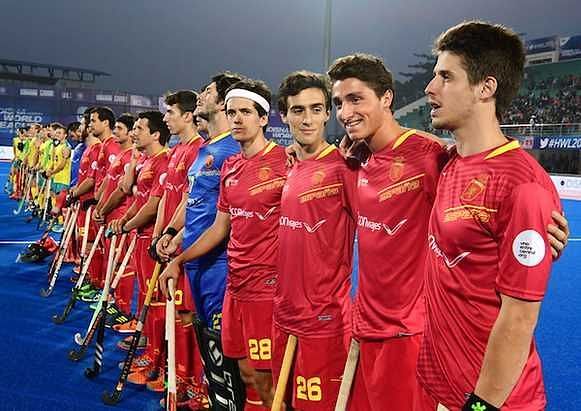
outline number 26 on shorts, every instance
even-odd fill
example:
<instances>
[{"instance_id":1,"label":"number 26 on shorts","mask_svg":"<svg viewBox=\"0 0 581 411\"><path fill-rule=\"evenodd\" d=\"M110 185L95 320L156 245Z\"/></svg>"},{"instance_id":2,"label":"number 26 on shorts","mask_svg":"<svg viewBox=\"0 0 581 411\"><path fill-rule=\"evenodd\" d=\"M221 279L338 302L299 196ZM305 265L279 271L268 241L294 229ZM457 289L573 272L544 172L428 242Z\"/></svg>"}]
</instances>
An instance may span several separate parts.
<instances>
[{"instance_id":1,"label":"number 26 on shorts","mask_svg":"<svg viewBox=\"0 0 581 411\"><path fill-rule=\"evenodd\" d=\"M314 377L307 379L302 376L297 376L296 379L297 392L296 395L297 399L308 401L321 401L322 398L321 381L320 377Z\"/></svg>"}]
</instances>

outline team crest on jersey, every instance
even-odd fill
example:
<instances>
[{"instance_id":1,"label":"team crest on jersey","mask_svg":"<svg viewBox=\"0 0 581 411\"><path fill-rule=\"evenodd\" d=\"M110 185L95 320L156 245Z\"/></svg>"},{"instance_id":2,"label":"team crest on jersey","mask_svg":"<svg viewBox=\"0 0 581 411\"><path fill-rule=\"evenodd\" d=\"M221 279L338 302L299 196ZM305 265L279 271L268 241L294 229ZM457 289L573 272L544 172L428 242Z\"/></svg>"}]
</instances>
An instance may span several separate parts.
<instances>
[{"instance_id":1,"label":"team crest on jersey","mask_svg":"<svg viewBox=\"0 0 581 411\"><path fill-rule=\"evenodd\" d=\"M321 184L323 181L325 177L325 172L321 170L316 170L318 171L314 172L311 179L313 184L316 185Z\"/></svg>"},{"instance_id":2,"label":"team crest on jersey","mask_svg":"<svg viewBox=\"0 0 581 411\"><path fill-rule=\"evenodd\" d=\"M403 157L395 157L390 167L389 172L389 176L392 181L392 182L396 182L400 180L403 176L404 170L405 161Z\"/></svg>"},{"instance_id":3,"label":"team crest on jersey","mask_svg":"<svg viewBox=\"0 0 581 411\"><path fill-rule=\"evenodd\" d=\"M212 168L212 167L214 163L214 156L210 155L208 155L205 160L205 165L204 163L205 168L209 169Z\"/></svg>"},{"instance_id":4,"label":"team crest on jersey","mask_svg":"<svg viewBox=\"0 0 581 411\"><path fill-rule=\"evenodd\" d=\"M185 162L183 161L181 161L176 168L176 171L180 171L185 170Z\"/></svg>"},{"instance_id":5,"label":"team crest on jersey","mask_svg":"<svg viewBox=\"0 0 581 411\"><path fill-rule=\"evenodd\" d=\"M258 174L258 179L261 181L265 181L269 179L272 173L272 169L269 167L263 167L259 169Z\"/></svg>"},{"instance_id":6,"label":"team crest on jersey","mask_svg":"<svg viewBox=\"0 0 581 411\"><path fill-rule=\"evenodd\" d=\"M487 175L480 175L472 179L459 198L463 201L468 201L470 202L477 198L485 189L489 176Z\"/></svg>"}]
</instances>

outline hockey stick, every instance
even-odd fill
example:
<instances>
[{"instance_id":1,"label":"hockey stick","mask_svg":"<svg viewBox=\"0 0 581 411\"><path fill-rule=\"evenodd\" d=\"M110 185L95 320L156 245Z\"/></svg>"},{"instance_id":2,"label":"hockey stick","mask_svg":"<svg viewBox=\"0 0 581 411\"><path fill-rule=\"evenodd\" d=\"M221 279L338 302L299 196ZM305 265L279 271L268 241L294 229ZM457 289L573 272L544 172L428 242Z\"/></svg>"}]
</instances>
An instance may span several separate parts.
<instances>
[{"instance_id":1,"label":"hockey stick","mask_svg":"<svg viewBox=\"0 0 581 411\"><path fill-rule=\"evenodd\" d=\"M109 292L107 298L107 303L106 307L109 308L110 296L114 291L121 276L125 269L128 262L134 246L136 241L133 241L130 246L118 271L110 285ZM74 340L76 344L80 345L87 345L90 343L90 339L87 344L85 342L87 337L90 333L90 331L95 325L98 318L98 313L101 299L100 299L94 312L88 327L85 338L84 336L83 338L80 332L74 335ZM122 245L118 248L119 252L116 252L115 260L112 267L116 267L119 258L121 253ZM125 234L123 234L122 239L123 244L125 240Z\"/></svg>"},{"instance_id":2,"label":"hockey stick","mask_svg":"<svg viewBox=\"0 0 581 411\"><path fill-rule=\"evenodd\" d=\"M42 218L40 219L38 224L37 229L41 227L42 225L46 220L46 217L48 206L49 208L50 192L52 184L52 178L48 177L45 181L45 186L42 188L46 190L44 199Z\"/></svg>"},{"instance_id":3,"label":"hockey stick","mask_svg":"<svg viewBox=\"0 0 581 411\"><path fill-rule=\"evenodd\" d=\"M42 289L40 293L42 297L47 297L52 294L59 273L64 259L69 242L72 236L72 233L75 227L75 221L79 212L79 208L77 207L71 217L66 230L63 232L65 233L64 244L60 251L59 257L54 268L54 272L51 275L48 288L46 289Z\"/></svg>"},{"instance_id":4,"label":"hockey stick","mask_svg":"<svg viewBox=\"0 0 581 411\"><path fill-rule=\"evenodd\" d=\"M107 304L105 303L108 299L112 273L114 269L125 240L127 234L123 234L120 243L119 250L116 251L116 244L117 236L113 235L111 239L107 269L104 287L99 302L95 311L101 311L100 321L97 324L98 330L93 367L87 368L85 370L85 376L91 379L95 378L100 372L102 368L102 364L104 348L104 336Z\"/></svg>"},{"instance_id":5,"label":"hockey stick","mask_svg":"<svg viewBox=\"0 0 581 411\"><path fill-rule=\"evenodd\" d=\"M23 197L22 197L16 210L12 210L14 215L19 215L28 197L30 189L31 189L32 183L33 177L32 179L32 174L30 174L26 176L25 183L25 189Z\"/></svg>"},{"instance_id":6,"label":"hockey stick","mask_svg":"<svg viewBox=\"0 0 581 411\"><path fill-rule=\"evenodd\" d=\"M102 401L107 405L116 405L120 400L121 394L126 383L142 332L144 324L153 293L156 286L161 267L160 263L157 262L148 286L147 293L139 317L136 328L131 341L130 347L117 383L113 391L109 392L105 391L102 396Z\"/></svg>"},{"instance_id":7,"label":"hockey stick","mask_svg":"<svg viewBox=\"0 0 581 411\"><path fill-rule=\"evenodd\" d=\"M83 236L83 240L80 258L80 270L79 277L71 293L71 296L62 314L60 315L55 314L52 318L55 324L62 324L66 319L74 307L76 303L79 292L84 282L88 268L92 259L104 230L104 226L100 227L95 240L85 263L85 254L88 241L88 233L90 220L91 208L89 208L85 217L85 223Z\"/></svg>"},{"instance_id":8,"label":"hockey stick","mask_svg":"<svg viewBox=\"0 0 581 411\"><path fill-rule=\"evenodd\" d=\"M175 352L175 302L174 297L175 293L174 280L170 278L168 282L169 295L171 299L166 302L166 329L167 351L167 366L168 370L167 377L166 410L169 411L176 411L177 407L176 363Z\"/></svg>"},{"instance_id":9,"label":"hockey stick","mask_svg":"<svg viewBox=\"0 0 581 411\"><path fill-rule=\"evenodd\" d=\"M85 354L87 349L93 338L95 333L99 328L101 321L104 321L105 313L102 309L103 305L103 299L106 298L106 292L108 293L109 286L113 261L112 261L115 257L115 250L114 246L116 241L116 234L111 240L111 244L108 261L105 281L103 289L95 310L94 311L90 321L88 327L85 337L81 337L81 333L76 333L74 337L74 342L80 345L79 349L74 349L69 352L68 356L71 361L79 361Z\"/></svg>"},{"instance_id":10,"label":"hockey stick","mask_svg":"<svg viewBox=\"0 0 581 411\"><path fill-rule=\"evenodd\" d=\"M47 279L50 279L55 268L56 263L60 256L62 245L63 247L66 231L64 229L60 236L56 253L54 255L49 268L47 275ZM69 208L65 216L65 220L64 225L67 229L69 222L72 212L73 211Z\"/></svg>"},{"instance_id":11,"label":"hockey stick","mask_svg":"<svg viewBox=\"0 0 581 411\"><path fill-rule=\"evenodd\" d=\"M344 411L346 410L349 397L359 358L359 342L352 338L351 341L347 359L344 370L340 388L336 405L335 411Z\"/></svg>"},{"instance_id":12,"label":"hockey stick","mask_svg":"<svg viewBox=\"0 0 581 411\"><path fill-rule=\"evenodd\" d=\"M297 344L297 337L289 334L282 363L280 374L277 382L276 389L272 406L272 411L281 411L285 395L286 387L287 386Z\"/></svg>"}]
</instances>

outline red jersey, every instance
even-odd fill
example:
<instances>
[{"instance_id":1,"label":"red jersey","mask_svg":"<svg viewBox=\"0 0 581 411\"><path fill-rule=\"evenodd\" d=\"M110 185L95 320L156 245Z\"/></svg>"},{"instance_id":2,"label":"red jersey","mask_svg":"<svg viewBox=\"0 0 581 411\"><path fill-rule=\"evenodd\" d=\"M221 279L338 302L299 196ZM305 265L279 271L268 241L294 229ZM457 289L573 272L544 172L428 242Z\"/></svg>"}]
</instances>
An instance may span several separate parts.
<instances>
[{"instance_id":1,"label":"red jersey","mask_svg":"<svg viewBox=\"0 0 581 411\"><path fill-rule=\"evenodd\" d=\"M120 153L121 149L120 145L114 139L111 134L109 137L102 141L100 146L101 148L97 161L97 167L90 175L95 181L95 192L100 186L106 176L107 171L112 164L115 160L116 156Z\"/></svg>"},{"instance_id":2,"label":"red jersey","mask_svg":"<svg viewBox=\"0 0 581 411\"><path fill-rule=\"evenodd\" d=\"M231 230L228 246L228 268L227 287L229 292L239 299L256 301L272 299L277 279L278 229L282 189L286 180L286 155L283 149L271 141L262 151L250 158L245 158L242 153L235 154L227 159L222 166L219 197L217 207L222 212L230 214Z\"/></svg>"},{"instance_id":3,"label":"red jersey","mask_svg":"<svg viewBox=\"0 0 581 411\"><path fill-rule=\"evenodd\" d=\"M132 148L128 148L119 153L109 168L108 168L104 182L105 186L102 195L106 201L117 188L120 181L127 170L131 161L132 153ZM122 202L106 216L106 221L109 222L122 217L130 206L132 202L132 196L124 195Z\"/></svg>"},{"instance_id":4,"label":"red jersey","mask_svg":"<svg viewBox=\"0 0 581 411\"><path fill-rule=\"evenodd\" d=\"M168 150L165 148L158 153L150 157L146 157L142 163L137 166L137 176L135 198L134 203L139 211L148 201L150 196L158 197L153 193L159 193L166 177L169 160ZM155 219L152 220L138 229L138 233L146 235L152 235L155 222Z\"/></svg>"},{"instance_id":5,"label":"red jersey","mask_svg":"<svg viewBox=\"0 0 581 411\"><path fill-rule=\"evenodd\" d=\"M427 254L427 248L418 243L419 239L426 238L429 218L433 203L440 170L447 158L446 152L438 142L421 136L414 130L410 130L380 151L372 155L359 171L358 188L358 210L359 284L353 310L354 335L361 338L378 339L422 333L424 328L424 308L423 287L425 272L424 262Z\"/></svg>"},{"instance_id":6,"label":"red jersey","mask_svg":"<svg viewBox=\"0 0 581 411\"><path fill-rule=\"evenodd\" d=\"M442 172L434 206L430 219L428 238L429 247L425 288L427 307L425 335L418 362L419 379L433 398L450 408L460 407L465 402L465 394L473 391L480 373L484 354L492 328L501 308L501 294L529 301L539 301L544 297L552 262L552 256L546 233L546 227L551 221L551 210L561 210L559 198L551 179L534 159L518 147L518 141L512 141L492 150L465 157L454 154ZM527 361L519 380L502 408L508 410L543 409L546 402L540 362L533 340Z\"/></svg>"},{"instance_id":7,"label":"red jersey","mask_svg":"<svg viewBox=\"0 0 581 411\"><path fill-rule=\"evenodd\" d=\"M82 156L79 168L77 186L80 186L83 181L88 178L92 176L97 168L98 168L97 161L101 148L101 143L97 143L87 147ZM84 201L93 198L94 191L92 190L84 194L79 197L79 201Z\"/></svg>"},{"instance_id":8,"label":"red jersey","mask_svg":"<svg viewBox=\"0 0 581 411\"><path fill-rule=\"evenodd\" d=\"M356 211L354 206L357 172L349 168L335 146L329 146L317 158L298 162L289 173L282 195L279 235L278 284L275 292L273 309L275 324L285 332L299 336L316 336L325 337L336 336L348 331L351 326L351 302L350 297L353 243L356 225Z\"/></svg>"},{"instance_id":9,"label":"red jersey","mask_svg":"<svg viewBox=\"0 0 581 411\"><path fill-rule=\"evenodd\" d=\"M164 185L158 185L155 190L150 195L158 197L162 197L165 191L166 196L163 217L163 229L170 222L176 209L181 201L183 194L188 192L188 178L187 174L190 167L197 157L199 149L203 142L203 140L200 136L196 136L186 143L179 143L172 147L168 154L169 162Z\"/></svg>"}]
</instances>

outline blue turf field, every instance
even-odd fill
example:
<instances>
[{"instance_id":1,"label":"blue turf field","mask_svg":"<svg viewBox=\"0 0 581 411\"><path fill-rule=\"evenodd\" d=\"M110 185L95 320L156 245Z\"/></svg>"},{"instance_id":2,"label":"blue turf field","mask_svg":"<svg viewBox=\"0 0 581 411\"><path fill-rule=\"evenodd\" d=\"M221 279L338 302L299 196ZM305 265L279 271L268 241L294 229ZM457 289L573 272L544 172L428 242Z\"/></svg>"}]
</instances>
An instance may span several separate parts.
<instances>
[{"instance_id":1,"label":"blue turf field","mask_svg":"<svg viewBox=\"0 0 581 411\"><path fill-rule=\"evenodd\" d=\"M87 411L116 409L103 406L100 400L101 393L112 388L120 373L115 364L124 358L122 352L113 347L116 337L106 334L105 371L94 381L86 380L82 371L92 363L92 351L81 363L72 363L67 358L67 352L75 346L71 336L86 327L91 311L83 304L79 304L68 322L60 326L53 325L50 318L54 313L61 313L71 285L68 281L70 267L64 269L53 295L45 299L39 295L39 290L46 285L46 265L15 264L15 258L24 245L13 243L37 240L40 236L35 223L26 224L23 216L13 216L14 202L9 200L3 191L0 198L0 410L70 410ZM581 334L579 309L581 302L581 202L563 201L572 230L571 241L564 256L555 264L547 295L543 304L537 335L537 340L542 359L549 400L549 410L560 411L577 407L576 398L581 390ZM125 390L122 402L115 408L122 410L157 410L159 396L129 385ZM3 188L8 170L8 164L0 162L0 183Z\"/></svg>"}]
</instances>

